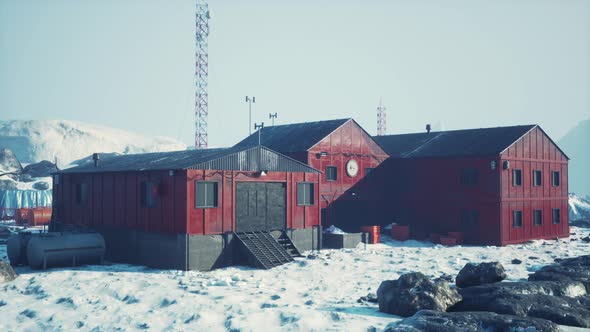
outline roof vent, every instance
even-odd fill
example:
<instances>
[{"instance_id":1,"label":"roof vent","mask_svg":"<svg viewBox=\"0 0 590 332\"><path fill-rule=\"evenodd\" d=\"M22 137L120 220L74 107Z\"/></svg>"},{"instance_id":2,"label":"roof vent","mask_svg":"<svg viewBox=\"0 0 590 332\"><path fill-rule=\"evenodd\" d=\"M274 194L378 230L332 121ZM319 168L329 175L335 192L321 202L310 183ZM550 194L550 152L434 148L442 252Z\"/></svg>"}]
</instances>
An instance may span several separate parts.
<instances>
[{"instance_id":1,"label":"roof vent","mask_svg":"<svg viewBox=\"0 0 590 332\"><path fill-rule=\"evenodd\" d=\"M92 158L94 162L95 167L98 167L98 162L100 158L99 155L99 153L93 153Z\"/></svg>"},{"instance_id":2,"label":"roof vent","mask_svg":"<svg viewBox=\"0 0 590 332\"><path fill-rule=\"evenodd\" d=\"M431 125L430 124L426 124L426 129L427 133L430 133L431 129Z\"/></svg>"}]
</instances>

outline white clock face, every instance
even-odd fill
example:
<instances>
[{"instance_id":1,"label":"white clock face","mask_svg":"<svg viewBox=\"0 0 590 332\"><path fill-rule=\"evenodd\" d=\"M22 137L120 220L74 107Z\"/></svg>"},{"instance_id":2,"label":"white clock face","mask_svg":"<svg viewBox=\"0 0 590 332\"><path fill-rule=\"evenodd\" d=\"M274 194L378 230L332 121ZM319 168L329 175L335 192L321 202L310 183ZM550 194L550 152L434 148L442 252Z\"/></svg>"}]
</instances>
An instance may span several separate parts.
<instances>
[{"instance_id":1,"label":"white clock face","mask_svg":"<svg viewBox=\"0 0 590 332\"><path fill-rule=\"evenodd\" d=\"M347 174L351 177L355 177L358 173L358 164L356 160L352 159L350 159L346 164L346 170Z\"/></svg>"}]
</instances>

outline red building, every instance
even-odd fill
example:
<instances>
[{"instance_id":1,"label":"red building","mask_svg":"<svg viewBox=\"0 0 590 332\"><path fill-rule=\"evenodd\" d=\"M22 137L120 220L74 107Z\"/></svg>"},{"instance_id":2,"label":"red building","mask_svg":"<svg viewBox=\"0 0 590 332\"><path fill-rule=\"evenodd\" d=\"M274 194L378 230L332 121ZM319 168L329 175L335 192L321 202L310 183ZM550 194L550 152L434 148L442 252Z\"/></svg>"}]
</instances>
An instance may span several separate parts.
<instances>
[{"instance_id":1,"label":"red building","mask_svg":"<svg viewBox=\"0 0 590 332\"><path fill-rule=\"evenodd\" d=\"M524 242L531 239L569 237L568 206L568 158L538 125L520 126L383 136L373 137L391 156L375 173L375 188L379 184L382 197L380 215L382 224L394 222L409 225L414 237L424 237L432 233L463 232L467 243L478 244L504 245Z\"/></svg>"},{"instance_id":2,"label":"red building","mask_svg":"<svg viewBox=\"0 0 590 332\"><path fill-rule=\"evenodd\" d=\"M263 128L260 132L256 132L233 147L240 148L247 148L261 144L273 150L293 158L323 172L320 179L319 203L322 209L322 225L327 226L334 224L358 233L360 225L372 223L367 217L367 211L371 211L377 208L375 198L371 196L374 191L368 190L363 190L363 185L359 183L366 175L380 165L389 156L357 122L350 118L343 119L272 126Z\"/></svg>"},{"instance_id":3,"label":"red building","mask_svg":"<svg viewBox=\"0 0 590 332\"><path fill-rule=\"evenodd\" d=\"M54 173L54 218L53 229L87 228L98 231L105 237L108 259L155 267L188 270L205 270L233 264L239 259L234 239L236 233L255 232L272 233L275 237L288 236L300 251L318 249L320 240L319 171L302 163L261 146L248 148L212 149L116 156Z\"/></svg>"}]
</instances>

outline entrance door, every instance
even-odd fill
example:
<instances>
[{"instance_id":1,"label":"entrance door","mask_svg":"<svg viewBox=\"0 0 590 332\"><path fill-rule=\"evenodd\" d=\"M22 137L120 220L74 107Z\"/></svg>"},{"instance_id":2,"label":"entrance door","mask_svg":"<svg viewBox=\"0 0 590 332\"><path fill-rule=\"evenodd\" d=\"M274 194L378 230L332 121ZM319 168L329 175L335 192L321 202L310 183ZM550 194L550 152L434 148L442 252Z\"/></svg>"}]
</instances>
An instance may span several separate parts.
<instances>
[{"instance_id":1,"label":"entrance door","mask_svg":"<svg viewBox=\"0 0 590 332\"><path fill-rule=\"evenodd\" d=\"M286 187L284 183L261 182L238 182L236 190L236 232L281 230L286 228Z\"/></svg>"}]
</instances>

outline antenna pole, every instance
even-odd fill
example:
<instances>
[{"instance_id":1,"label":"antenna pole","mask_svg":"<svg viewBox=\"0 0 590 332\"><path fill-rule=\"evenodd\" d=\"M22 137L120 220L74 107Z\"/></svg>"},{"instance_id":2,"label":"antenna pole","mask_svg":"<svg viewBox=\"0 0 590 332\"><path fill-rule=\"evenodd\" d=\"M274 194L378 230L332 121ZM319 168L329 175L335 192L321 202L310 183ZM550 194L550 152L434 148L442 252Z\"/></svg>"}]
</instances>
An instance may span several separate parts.
<instances>
[{"instance_id":1,"label":"antenna pole","mask_svg":"<svg viewBox=\"0 0 590 332\"><path fill-rule=\"evenodd\" d=\"M249 98L251 97L246 96L245 99L245 101L249 103L249 135L251 135L252 121L252 103L255 103L255 97ZM256 124L255 125L256 127Z\"/></svg>"},{"instance_id":2,"label":"antenna pole","mask_svg":"<svg viewBox=\"0 0 590 332\"><path fill-rule=\"evenodd\" d=\"M377 136L381 136L386 135L386 109L383 105L380 97L379 105L377 108Z\"/></svg>"},{"instance_id":3,"label":"antenna pole","mask_svg":"<svg viewBox=\"0 0 590 332\"><path fill-rule=\"evenodd\" d=\"M195 105L195 149L204 149L208 147L208 46L209 24L210 14L208 8L208 4L203 0L196 0L196 28L195 33L196 47L195 76L196 80Z\"/></svg>"},{"instance_id":4,"label":"antenna pole","mask_svg":"<svg viewBox=\"0 0 590 332\"><path fill-rule=\"evenodd\" d=\"M262 124L254 124L254 129L257 130L258 128L258 144L260 147L261 143L261 132L264 127L264 122L260 123Z\"/></svg>"},{"instance_id":5,"label":"antenna pole","mask_svg":"<svg viewBox=\"0 0 590 332\"><path fill-rule=\"evenodd\" d=\"M274 114L269 113L269 119L273 120L272 121L272 126L274 126L275 120L278 116L278 113L275 112Z\"/></svg>"}]
</instances>

